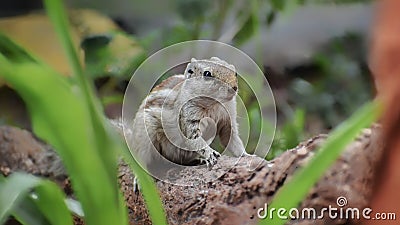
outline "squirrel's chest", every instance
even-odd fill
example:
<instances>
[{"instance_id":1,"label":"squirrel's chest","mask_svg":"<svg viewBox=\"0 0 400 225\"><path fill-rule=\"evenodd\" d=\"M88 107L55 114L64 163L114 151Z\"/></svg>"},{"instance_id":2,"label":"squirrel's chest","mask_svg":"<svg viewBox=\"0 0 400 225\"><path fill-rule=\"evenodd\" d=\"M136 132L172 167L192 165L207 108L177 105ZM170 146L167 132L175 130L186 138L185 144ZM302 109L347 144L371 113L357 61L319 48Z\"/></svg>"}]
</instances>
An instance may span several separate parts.
<instances>
[{"instance_id":1,"label":"squirrel's chest","mask_svg":"<svg viewBox=\"0 0 400 225\"><path fill-rule=\"evenodd\" d=\"M185 118L191 118L196 120L200 120L204 118L212 119L215 123L220 122L218 121L229 119L229 115L228 111L225 107L220 104L214 104L216 105L194 106L185 108L185 106L182 110L182 115L183 113Z\"/></svg>"}]
</instances>

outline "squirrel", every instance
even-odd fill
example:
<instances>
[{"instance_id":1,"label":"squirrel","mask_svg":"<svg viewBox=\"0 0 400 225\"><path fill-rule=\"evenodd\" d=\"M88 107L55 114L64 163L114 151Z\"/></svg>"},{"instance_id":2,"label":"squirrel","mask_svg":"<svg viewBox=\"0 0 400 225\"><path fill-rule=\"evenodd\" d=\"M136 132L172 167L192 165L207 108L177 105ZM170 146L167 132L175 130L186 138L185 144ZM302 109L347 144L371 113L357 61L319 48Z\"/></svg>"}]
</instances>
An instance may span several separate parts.
<instances>
[{"instance_id":1,"label":"squirrel","mask_svg":"<svg viewBox=\"0 0 400 225\"><path fill-rule=\"evenodd\" d=\"M210 168L216 163L220 153L209 146L214 136L218 136L222 145L234 156L248 155L239 136L238 130L236 106L236 97L238 90L238 81L235 67L216 57L199 60L192 58L185 70L183 75L173 75L154 87L150 93L143 101L133 121L132 134L132 144L134 153L142 164L149 170L160 165L155 162L163 157L172 162L181 165L198 165L205 164Z\"/></svg>"}]
</instances>

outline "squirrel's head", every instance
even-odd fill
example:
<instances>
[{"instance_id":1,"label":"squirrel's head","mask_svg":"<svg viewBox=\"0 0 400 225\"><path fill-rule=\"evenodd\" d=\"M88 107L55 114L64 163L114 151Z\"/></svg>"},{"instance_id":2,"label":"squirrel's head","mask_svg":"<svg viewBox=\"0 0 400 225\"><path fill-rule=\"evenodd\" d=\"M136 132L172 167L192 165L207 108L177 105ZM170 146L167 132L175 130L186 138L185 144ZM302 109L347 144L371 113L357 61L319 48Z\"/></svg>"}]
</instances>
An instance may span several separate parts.
<instances>
[{"instance_id":1,"label":"squirrel's head","mask_svg":"<svg viewBox=\"0 0 400 225\"><path fill-rule=\"evenodd\" d=\"M193 94L198 95L204 95L211 98L215 98L216 100L227 101L231 100L237 93L238 87L238 83L236 70L234 66L216 57L211 57L213 58L199 60L192 58L190 63L188 64L184 74L186 79L186 83L187 87L191 90Z\"/></svg>"}]
</instances>

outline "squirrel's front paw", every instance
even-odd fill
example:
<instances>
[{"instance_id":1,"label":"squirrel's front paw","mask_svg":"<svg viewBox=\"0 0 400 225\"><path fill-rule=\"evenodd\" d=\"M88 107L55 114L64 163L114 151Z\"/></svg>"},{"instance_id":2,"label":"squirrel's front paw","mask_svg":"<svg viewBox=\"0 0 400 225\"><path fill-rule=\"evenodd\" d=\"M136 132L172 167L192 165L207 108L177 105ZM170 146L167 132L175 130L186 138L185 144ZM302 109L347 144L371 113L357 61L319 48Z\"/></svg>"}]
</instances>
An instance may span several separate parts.
<instances>
[{"instance_id":1,"label":"squirrel's front paw","mask_svg":"<svg viewBox=\"0 0 400 225\"><path fill-rule=\"evenodd\" d=\"M202 164L206 164L206 165L209 169L213 168L211 167L216 164L218 158L221 156L220 153L209 147L208 148L199 150L198 152L200 155L200 163Z\"/></svg>"}]
</instances>

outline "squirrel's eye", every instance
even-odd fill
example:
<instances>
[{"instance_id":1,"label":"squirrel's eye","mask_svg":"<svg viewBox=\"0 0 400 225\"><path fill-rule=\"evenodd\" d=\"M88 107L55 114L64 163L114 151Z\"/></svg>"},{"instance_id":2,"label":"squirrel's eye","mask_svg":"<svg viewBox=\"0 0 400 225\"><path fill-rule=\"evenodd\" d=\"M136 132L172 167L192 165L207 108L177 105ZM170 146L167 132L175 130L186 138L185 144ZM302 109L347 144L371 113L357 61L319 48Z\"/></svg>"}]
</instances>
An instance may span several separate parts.
<instances>
[{"instance_id":1,"label":"squirrel's eye","mask_svg":"<svg viewBox=\"0 0 400 225\"><path fill-rule=\"evenodd\" d=\"M236 71L235 75L237 78L238 75Z\"/></svg>"},{"instance_id":2,"label":"squirrel's eye","mask_svg":"<svg viewBox=\"0 0 400 225\"><path fill-rule=\"evenodd\" d=\"M193 74L195 72L191 69L189 69L188 72L189 74Z\"/></svg>"},{"instance_id":3,"label":"squirrel's eye","mask_svg":"<svg viewBox=\"0 0 400 225\"><path fill-rule=\"evenodd\" d=\"M212 75L210 71L204 71L203 76L206 77L212 77Z\"/></svg>"}]
</instances>

